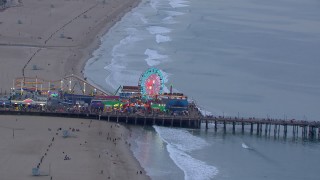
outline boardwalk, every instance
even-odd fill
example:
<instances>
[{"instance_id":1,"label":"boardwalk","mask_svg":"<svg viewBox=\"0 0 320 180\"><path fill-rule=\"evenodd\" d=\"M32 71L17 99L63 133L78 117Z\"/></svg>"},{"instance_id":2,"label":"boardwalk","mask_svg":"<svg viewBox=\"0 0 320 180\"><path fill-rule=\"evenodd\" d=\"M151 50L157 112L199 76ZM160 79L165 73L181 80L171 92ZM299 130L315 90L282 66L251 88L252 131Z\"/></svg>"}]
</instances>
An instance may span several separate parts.
<instances>
[{"instance_id":1,"label":"boardwalk","mask_svg":"<svg viewBox=\"0 0 320 180\"><path fill-rule=\"evenodd\" d=\"M138 115L138 114L113 113L101 113L103 114L95 113L83 113L73 112L75 113L67 112L60 112L38 111L22 111L4 110L0 110L0 115L28 115L39 116L62 117L78 118L89 119L95 119L120 123L132 124L137 125L150 126L155 125L172 127L193 128L200 128L201 124L201 120L199 119L186 116L171 116L165 115L159 116L155 116L151 114Z\"/></svg>"}]
</instances>

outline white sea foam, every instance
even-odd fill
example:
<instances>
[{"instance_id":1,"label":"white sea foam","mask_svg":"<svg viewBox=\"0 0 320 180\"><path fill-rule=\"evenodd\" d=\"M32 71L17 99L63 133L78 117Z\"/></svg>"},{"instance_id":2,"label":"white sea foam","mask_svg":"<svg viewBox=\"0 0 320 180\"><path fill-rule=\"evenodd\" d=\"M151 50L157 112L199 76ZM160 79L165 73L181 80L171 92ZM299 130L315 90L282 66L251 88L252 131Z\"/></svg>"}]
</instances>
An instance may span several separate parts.
<instances>
[{"instance_id":1,"label":"white sea foam","mask_svg":"<svg viewBox=\"0 0 320 180\"><path fill-rule=\"evenodd\" d=\"M157 34L156 37L156 42L158 43L167 42L171 41L171 38L168 36L161 35Z\"/></svg>"},{"instance_id":2,"label":"white sea foam","mask_svg":"<svg viewBox=\"0 0 320 180\"><path fill-rule=\"evenodd\" d=\"M167 148L170 157L180 169L182 169L185 175L185 179L189 180L190 179L210 179L218 173L218 171L216 167L209 165L204 162L194 158L187 153L196 150L201 149L209 145L206 141L201 138L191 135L187 130L179 129L168 128L164 127L154 126L156 131L162 139L163 141L167 143Z\"/></svg>"},{"instance_id":3,"label":"white sea foam","mask_svg":"<svg viewBox=\"0 0 320 180\"><path fill-rule=\"evenodd\" d=\"M244 143L240 144L242 145L242 148L247 149L251 149L249 146Z\"/></svg>"},{"instance_id":4,"label":"white sea foam","mask_svg":"<svg viewBox=\"0 0 320 180\"><path fill-rule=\"evenodd\" d=\"M186 180L191 180L195 179L208 180L213 178L213 176L217 175L218 171L216 167L209 165L202 161L196 159L192 157L186 153L173 147L169 144L167 147L167 149L169 153L170 158L173 159L173 160L178 167L183 170L185 177Z\"/></svg>"},{"instance_id":5,"label":"white sea foam","mask_svg":"<svg viewBox=\"0 0 320 180\"><path fill-rule=\"evenodd\" d=\"M166 24L175 24L178 22L174 20L172 16L168 16L168 17L162 19L162 22Z\"/></svg>"},{"instance_id":6,"label":"white sea foam","mask_svg":"<svg viewBox=\"0 0 320 180\"><path fill-rule=\"evenodd\" d=\"M143 14L136 12L134 12L133 15L137 17L145 24L149 23L148 22L148 21Z\"/></svg>"},{"instance_id":7,"label":"white sea foam","mask_svg":"<svg viewBox=\"0 0 320 180\"><path fill-rule=\"evenodd\" d=\"M208 116L213 115L210 111L204 110L200 108L199 109L200 113L204 116Z\"/></svg>"},{"instance_id":8,"label":"white sea foam","mask_svg":"<svg viewBox=\"0 0 320 180\"><path fill-rule=\"evenodd\" d=\"M157 10L157 8L158 10L159 0L152 0L150 1L150 5L153 9Z\"/></svg>"},{"instance_id":9,"label":"white sea foam","mask_svg":"<svg viewBox=\"0 0 320 180\"><path fill-rule=\"evenodd\" d=\"M167 142L170 142L174 147L179 149L180 150L190 152L194 150L202 149L202 148L207 146L209 145L206 141L201 138L195 136L191 134L191 133L184 129L167 128L167 127L154 126L155 130L158 132L162 139L163 139Z\"/></svg>"},{"instance_id":10,"label":"white sea foam","mask_svg":"<svg viewBox=\"0 0 320 180\"><path fill-rule=\"evenodd\" d=\"M149 57L145 59L148 65L150 66L154 66L158 65L164 60L169 57L167 55L163 55L159 54L156 50L146 49L145 53L143 53Z\"/></svg>"},{"instance_id":11,"label":"white sea foam","mask_svg":"<svg viewBox=\"0 0 320 180\"><path fill-rule=\"evenodd\" d=\"M166 11L166 12L168 15L173 17L176 16L184 15L186 13L175 11Z\"/></svg>"},{"instance_id":12,"label":"white sea foam","mask_svg":"<svg viewBox=\"0 0 320 180\"><path fill-rule=\"evenodd\" d=\"M189 1L183 0L170 0L169 4L170 4L172 8L178 8L190 6L186 3L189 3Z\"/></svg>"},{"instance_id":13,"label":"white sea foam","mask_svg":"<svg viewBox=\"0 0 320 180\"><path fill-rule=\"evenodd\" d=\"M151 33L149 34L165 34L171 32L171 29L165 27L155 26L151 26L146 29Z\"/></svg>"}]
</instances>

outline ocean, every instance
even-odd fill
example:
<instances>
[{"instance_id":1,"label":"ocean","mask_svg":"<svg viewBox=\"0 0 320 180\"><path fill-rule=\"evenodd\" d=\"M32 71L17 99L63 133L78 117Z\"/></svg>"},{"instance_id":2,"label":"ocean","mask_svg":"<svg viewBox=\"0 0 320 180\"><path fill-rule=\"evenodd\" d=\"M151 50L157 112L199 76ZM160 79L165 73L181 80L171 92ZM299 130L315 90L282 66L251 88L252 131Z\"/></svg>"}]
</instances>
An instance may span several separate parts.
<instances>
[{"instance_id":1,"label":"ocean","mask_svg":"<svg viewBox=\"0 0 320 180\"><path fill-rule=\"evenodd\" d=\"M320 120L320 60L320 2L316 0L273 0L267 1L253 0L143 0L141 4L126 15L101 38L101 44L85 67L85 75L89 80L110 92L115 92L120 85L137 85L140 74L150 67L161 69L165 79L165 92L171 84L176 92L182 92L195 101L205 114L212 114L218 116L231 116L291 119L298 119L310 121ZM211 124L208 130L179 129L162 127L129 127L134 137L132 149L136 157L152 179L289 179L318 179L318 160L320 156L319 142L307 142L300 139L287 138L259 137L248 133L242 134L238 128L236 135L229 133L225 134L219 130L215 133Z\"/></svg>"}]
</instances>

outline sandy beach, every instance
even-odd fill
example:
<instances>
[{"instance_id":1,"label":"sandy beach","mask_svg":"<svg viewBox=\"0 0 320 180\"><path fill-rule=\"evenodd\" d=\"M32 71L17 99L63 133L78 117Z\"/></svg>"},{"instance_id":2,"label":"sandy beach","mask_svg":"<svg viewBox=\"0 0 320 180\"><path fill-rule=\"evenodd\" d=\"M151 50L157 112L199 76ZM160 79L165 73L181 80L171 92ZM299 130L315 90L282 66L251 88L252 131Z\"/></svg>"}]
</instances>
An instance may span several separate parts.
<instances>
[{"instance_id":1,"label":"sandy beach","mask_svg":"<svg viewBox=\"0 0 320 180\"><path fill-rule=\"evenodd\" d=\"M5 9L0 11L0 58L1 62L0 71L0 80L2 92L8 92L12 86L14 78L23 76L28 77L40 77L49 80L56 80L60 79L66 75L74 74L82 76L82 70L86 62L89 58L93 50L97 48L100 42L100 37L126 13L134 7L138 5L139 0L124 0L120 1L112 0L58 0L54 1L44 0L30 0L26 1L22 0L18 4L18 0L13 0L16 6Z\"/></svg>"},{"instance_id":2,"label":"sandy beach","mask_svg":"<svg viewBox=\"0 0 320 180\"><path fill-rule=\"evenodd\" d=\"M9 92L15 77L39 77L49 80L57 80L67 75L74 74L82 76L82 70L93 50L97 48L100 42L100 37L126 13L139 4L140 0L58 0L54 1L44 0L13 0L14 7L0 10L0 86L2 95ZM45 175L42 179L69 179L85 180L92 179L149 179L132 153L126 140L129 135L127 128L110 123L78 119L56 118L44 117L0 116L1 140L0 150L1 160L0 177L4 179L33 179L32 171L41 161L40 172ZM80 129L71 133L72 137L62 138L62 131L70 128ZM66 156L71 160L64 160ZM13 128L17 128L14 132L13 137Z\"/></svg>"},{"instance_id":3,"label":"sandy beach","mask_svg":"<svg viewBox=\"0 0 320 180\"><path fill-rule=\"evenodd\" d=\"M41 117L25 116L0 116L0 133L1 137L0 144L1 163L0 174L1 178L6 180L15 179L36 179L32 174L32 168L39 166L41 175L40 179L55 179L64 180L115 179L149 179L135 158L133 158L129 148L130 145L128 140L130 133L126 128L115 123L110 123L103 121L66 118ZM63 131L68 130L68 137L63 137Z\"/></svg>"}]
</instances>

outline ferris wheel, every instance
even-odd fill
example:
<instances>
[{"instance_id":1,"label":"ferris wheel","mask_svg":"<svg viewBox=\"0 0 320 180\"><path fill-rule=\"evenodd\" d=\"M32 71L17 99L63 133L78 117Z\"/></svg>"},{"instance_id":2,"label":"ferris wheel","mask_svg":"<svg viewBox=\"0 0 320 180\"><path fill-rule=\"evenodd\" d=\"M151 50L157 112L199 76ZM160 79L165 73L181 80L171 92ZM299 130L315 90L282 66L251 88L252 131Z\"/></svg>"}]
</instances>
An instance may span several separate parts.
<instances>
[{"instance_id":1,"label":"ferris wheel","mask_svg":"<svg viewBox=\"0 0 320 180\"><path fill-rule=\"evenodd\" d=\"M141 88L141 94L144 96L155 96L161 94L163 91L164 83L164 79L162 74L160 70L156 68L150 68L143 73L142 73L139 79L139 83L138 84Z\"/></svg>"}]
</instances>

